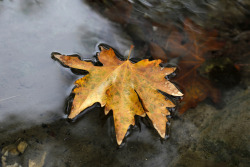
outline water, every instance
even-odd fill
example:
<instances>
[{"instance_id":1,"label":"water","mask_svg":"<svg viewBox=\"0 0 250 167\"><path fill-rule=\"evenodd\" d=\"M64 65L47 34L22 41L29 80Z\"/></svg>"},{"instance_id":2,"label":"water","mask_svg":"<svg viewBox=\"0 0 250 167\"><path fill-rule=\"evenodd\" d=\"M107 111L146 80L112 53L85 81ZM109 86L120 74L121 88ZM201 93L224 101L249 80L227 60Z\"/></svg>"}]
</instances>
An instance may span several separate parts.
<instances>
[{"instance_id":1,"label":"water","mask_svg":"<svg viewBox=\"0 0 250 167\"><path fill-rule=\"evenodd\" d=\"M17 156L0 154L7 159L1 161L0 166L17 163L23 166L27 166L33 163L49 166L162 166L247 166L250 154L248 129L249 123L249 101L250 97L249 86L249 37L246 33L250 31L249 14L249 4L247 0L237 1L183 1L179 0L163 1L151 1L141 0L129 1L133 4L121 2L66 0L56 1L42 0L1 0L0 5L0 110L0 149L13 144L19 139L26 141L28 146L24 153ZM220 39L235 40L223 52L232 62L230 67L236 63L240 70L240 81L229 88L222 90L221 102L215 106L209 100L201 103L194 109L190 109L184 115L174 114L171 120L170 135L166 141L161 141L159 135L145 121L129 133L124 145L118 149L116 144L112 118L103 117L103 110L99 107L92 109L74 122L67 121L64 110L66 100L72 89L74 81L81 76L72 74L70 70L64 68L50 58L51 52L59 52L63 54L78 54L83 58L92 59L97 49L96 45L100 43L106 43L114 47L123 55L127 55L131 44L135 45L135 49L131 56L135 59L152 58L150 50L152 41L165 50L166 39L174 25L181 31L186 17L190 18L205 29L210 28L218 30L220 34ZM167 58L174 65L178 64L178 59ZM205 75L205 70L200 69L200 73Z\"/></svg>"},{"instance_id":2,"label":"water","mask_svg":"<svg viewBox=\"0 0 250 167\"><path fill-rule=\"evenodd\" d=\"M56 51L66 54L72 54L77 53L91 59L95 51L95 45L99 42L103 41L112 44L122 51L128 49L123 43L130 45L130 41L122 36L122 31L106 19L94 12L86 5L80 1L69 2L65 1L60 2L58 1L28 1L5 1L1 2L1 17L0 21L1 41L1 103L2 112L1 121L5 119L6 115L13 114L17 114L24 117L25 121L31 121L35 119L42 120L41 114L54 113L60 114L65 99L71 91L72 84L76 77L63 69L58 68L58 64L51 60L50 56L51 52ZM117 40L123 41L117 45ZM113 38L116 34L116 39Z\"/></svg>"}]
</instances>

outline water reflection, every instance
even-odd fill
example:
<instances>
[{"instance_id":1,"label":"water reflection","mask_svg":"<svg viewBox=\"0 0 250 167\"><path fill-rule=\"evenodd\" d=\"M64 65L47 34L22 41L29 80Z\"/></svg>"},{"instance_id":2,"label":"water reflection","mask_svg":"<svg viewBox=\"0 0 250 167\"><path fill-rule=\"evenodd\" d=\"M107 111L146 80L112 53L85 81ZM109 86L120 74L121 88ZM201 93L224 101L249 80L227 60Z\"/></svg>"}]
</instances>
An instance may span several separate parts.
<instances>
[{"instance_id":1,"label":"water reflection","mask_svg":"<svg viewBox=\"0 0 250 167\"><path fill-rule=\"evenodd\" d=\"M65 54L70 54L77 53L86 57L92 57L95 50L95 46L98 42L103 41L107 42L124 52L130 45L129 38L123 36L119 27L114 25L106 19L92 11L90 8L80 1L69 2L65 0L59 2L57 1L20 0L16 1L2 1L0 5L3 10L0 16L0 35L1 43L0 47L1 57L0 65L1 89L0 103L2 114L1 121L5 120L5 114L19 114L24 116L24 122L35 120L39 123L48 119L40 116L40 114L46 114L49 112L55 112L61 115L61 111L66 97L72 88L72 84L76 77L70 73L65 72L65 70L58 68L50 58L51 51L59 51Z\"/></svg>"}]
</instances>

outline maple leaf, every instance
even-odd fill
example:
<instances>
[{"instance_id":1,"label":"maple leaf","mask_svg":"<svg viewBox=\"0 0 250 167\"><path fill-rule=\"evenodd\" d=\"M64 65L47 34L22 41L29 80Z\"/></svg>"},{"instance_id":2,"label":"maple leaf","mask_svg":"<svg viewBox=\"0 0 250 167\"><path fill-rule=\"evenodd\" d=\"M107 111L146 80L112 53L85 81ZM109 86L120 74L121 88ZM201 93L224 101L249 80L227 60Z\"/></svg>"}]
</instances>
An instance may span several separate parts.
<instances>
[{"instance_id":1,"label":"maple leaf","mask_svg":"<svg viewBox=\"0 0 250 167\"><path fill-rule=\"evenodd\" d=\"M98 59L104 66L95 66L90 62L80 60L79 57L62 55L58 53L52 53L52 57L63 65L75 69L85 70L89 72L87 75L75 81L76 86L72 91L75 95L72 105L71 111L68 118L72 119L85 109L93 105L94 103L98 102L105 107L104 111L106 115L112 109L114 121L117 143L121 144L129 126L131 125L135 125L134 115L138 115L142 117L148 116L152 120L153 125L163 139L165 135L167 119L166 116L170 114L166 107L175 107L175 104L168 99L157 90L160 90L174 96L182 96L183 94L169 81L165 79L165 76L170 74L175 71L175 67L168 68L160 67L161 60L149 61L147 58L136 63L132 63L129 59L122 61L117 58L112 48L106 49L101 46L101 52L98 53Z\"/></svg>"},{"instance_id":2,"label":"maple leaf","mask_svg":"<svg viewBox=\"0 0 250 167\"><path fill-rule=\"evenodd\" d=\"M214 87L207 78L200 76L197 70L205 61L204 55L209 51L213 51L221 49L224 43L217 41L217 32L213 31L209 32L204 30L200 27L196 25L190 20L186 19L184 23L184 31L186 32L186 36L182 34L176 30L172 32L168 38L166 46L167 49L172 55L180 57L180 60L178 64L180 68L180 74L174 80L184 87L184 91L185 95L182 101L182 105L179 111L180 113L184 113L188 108L196 107L199 102L203 101L206 97L210 97L215 103L219 102L220 98L220 91Z\"/></svg>"}]
</instances>

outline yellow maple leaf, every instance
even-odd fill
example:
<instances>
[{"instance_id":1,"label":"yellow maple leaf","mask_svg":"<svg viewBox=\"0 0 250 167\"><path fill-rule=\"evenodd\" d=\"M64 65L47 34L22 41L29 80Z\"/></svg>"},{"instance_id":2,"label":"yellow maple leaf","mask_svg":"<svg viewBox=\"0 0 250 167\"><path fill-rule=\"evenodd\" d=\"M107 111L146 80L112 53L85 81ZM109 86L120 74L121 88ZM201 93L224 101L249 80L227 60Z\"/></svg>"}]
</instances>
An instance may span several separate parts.
<instances>
[{"instance_id":1,"label":"yellow maple leaf","mask_svg":"<svg viewBox=\"0 0 250 167\"><path fill-rule=\"evenodd\" d=\"M98 59L104 66L95 66L90 62L80 60L79 57L73 56L62 55L58 53L52 53L52 57L63 65L74 69L87 70L89 73L75 82L76 87L72 91L75 95L70 113L68 118L72 119L85 109L93 105L94 103L99 102L103 108L105 105L105 114L108 114L110 110L112 110L114 119L116 137L118 145L122 143L129 126L135 124L134 116L138 115L142 117L148 116L152 120L153 125L163 139L165 135L167 119L166 116L170 115L170 112L165 107L176 107L173 103L157 90L160 90L174 96L182 96L183 94L169 81L165 79L165 76L170 74L175 71L176 67L165 68L160 66L161 60L157 60L149 61L148 59L142 60L136 63L132 63L129 59L122 61L117 58L112 48L108 49L101 47L101 51L98 55Z\"/></svg>"}]
</instances>

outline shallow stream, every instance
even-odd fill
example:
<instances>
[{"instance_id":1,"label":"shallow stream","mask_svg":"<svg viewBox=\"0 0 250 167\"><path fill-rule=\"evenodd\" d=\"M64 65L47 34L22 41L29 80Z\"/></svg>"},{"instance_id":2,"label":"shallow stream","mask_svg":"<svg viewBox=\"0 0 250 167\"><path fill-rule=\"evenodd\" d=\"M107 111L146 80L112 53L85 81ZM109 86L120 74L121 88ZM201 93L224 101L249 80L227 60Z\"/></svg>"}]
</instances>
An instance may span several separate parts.
<instances>
[{"instance_id":1,"label":"shallow stream","mask_svg":"<svg viewBox=\"0 0 250 167\"><path fill-rule=\"evenodd\" d=\"M1 158L0 167L23 166L67 167L88 166L142 167L193 166L209 167L220 166L249 166L250 160L249 110L250 96L249 86L250 70L249 66L250 60L250 3L246 0L218 0L176 0L162 1L140 0L118 1L60 0L0 0L0 142ZM96 53L98 44L105 43L111 46L126 56L131 45L136 46L131 56L138 59L148 58L153 60L155 53L162 56L162 49L167 56L169 52L166 46L166 39L174 27L181 31L187 18L204 29L210 29L218 31L218 40L226 42L225 47L213 54L223 54L222 60L227 60L234 70L223 71L222 75L231 78L226 81L215 80L215 86L220 92L219 101L215 103L211 98L204 98L196 107L192 107L182 114L175 112L171 120L170 137L163 141L154 129L142 123L141 130L134 128L132 132L126 139L122 147L118 147L115 140L112 120L103 118L103 109L97 106L74 122L68 121L65 111L66 100L74 86L74 81L82 76L73 74L69 69L64 68L51 59L51 52L59 52L63 54L77 54L86 59L92 59ZM159 57L155 56L181 68L176 57ZM24 152L17 151L16 146L22 141L28 144ZM202 68L198 69L200 75L207 75ZM205 57L205 66L212 62ZM180 88L185 92L185 85L179 84ZM208 79L213 81L214 78L209 75Z\"/></svg>"}]
</instances>

